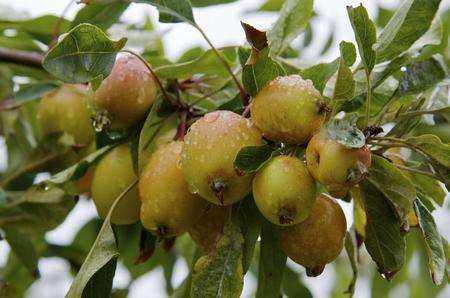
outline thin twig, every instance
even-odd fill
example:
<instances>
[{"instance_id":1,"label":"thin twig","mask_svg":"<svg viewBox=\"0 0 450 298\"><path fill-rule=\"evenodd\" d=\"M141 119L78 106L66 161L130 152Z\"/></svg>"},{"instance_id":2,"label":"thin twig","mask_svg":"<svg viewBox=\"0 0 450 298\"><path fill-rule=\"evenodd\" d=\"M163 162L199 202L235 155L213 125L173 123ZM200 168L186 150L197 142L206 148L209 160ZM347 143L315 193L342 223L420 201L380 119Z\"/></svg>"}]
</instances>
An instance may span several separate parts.
<instances>
[{"instance_id":1,"label":"thin twig","mask_svg":"<svg viewBox=\"0 0 450 298\"><path fill-rule=\"evenodd\" d=\"M391 142L387 144L378 143L374 143L379 146L383 146L400 147L408 148L412 149L426 158L430 160L439 164L440 163L436 158L429 154L417 145L410 143L405 140L399 138L391 137L373 137L370 139L377 141L384 141Z\"/></svg>"},{"instance_id":2,"label":"thin twig","mask_svg":"<svg viewBox=\"0 0 450 298\"><path fill-rule=\"evenodd\" d=\"M390 105L391 105L395 98L397 93L398 92L394 91L390 98L388 100L383 106L379 113L378 114L376 119L374 123L376 123L373 125L379 126Z\"/></svg>"},{"instance_id":3,"label":"thin twig","mask_svg":"<svg viewBox=\"0 0 450 298\"><path fill-rule=\"evenodd\" d=\"M66 152L65 150L64 152L60 152L51 154L41 159L31 163L24 167L17 170L17 171L6 177L0 182L0 187L3 188L7 187L12 181L23 175L37 170L42 167L49 162L65 154Z\"/></svg>"},{"instance_id":4,"label":"thin twig","mask_svg":"<svg viewBox=\"0 0 450 298\"><path fill-rule=\"evenodd\" d=\"M177 140L183 141L185 133L186 133L187 121L187 111L184 111L180 112L180 122L177 129L177 132L174 139Z\"/></svg>"},{"instance_id":5,"label":"thin twig","mask_svg":"<svg viewBox=\"0 0 450 298\"><path fill-rule=\"evenodd\" d=\"M233 72L230 66L221 53L214 46L209 38L203 30L203 29L198 26L197 24L193 24L194 27L198 30L214 52L228 72L232 78L236 85L239 90L241 98L242 101L244 106L248 106L248 97L247 93Z\"/></svg>"},{"instance_id":6,"label":"thin twig","mask_svg":"<svg viewBox=\"0 0 450 298\"><path fill-rule=\"evenodd\" d=\"M246 117L250 112L251 107L251 103L249 103L245 108L242 114L243 117Z\"/></svg>"},{"instance_id":7,"label":"thin twig","mask_svg":"<svg viewBox=\"0 0 450 298\"><path fill-rule=\"evenodd\" d=\"M153 76L165 99L170 103L172 102L172 98L167 92L164 87L162 82L147 61L138 54L130 50L122 50L121 52L129 53L130 54L136 57L142 62L144 63L147 68Z\"/></svg>"},{"instance_id":8,"label":"thin twig","mask_svg":"<svg viewBox=\"0 0 450 298\"><path fill-rule=\"evenodd\" d=\"M60 31L60 29L64 19L64 17L67 13L69 9L75 1L76 0L71 0L66 6L60 16L57 23L55 25L53 29L52 35L52 39L48 47L49 49L50 50L54 45L57 41Z\"/></svg>"},{"instance_id":9,"label":"thin twig","mask_svg":"<svg viewBox=\"0 0 450 298\"><path fill-rule=\"evenodd\" d=\"M38 68L42 68L43 54L36 52L19 50L15 49L14 50L6 48L0 47L0 62L9 62Z\"/></svg>"}]
</instances>

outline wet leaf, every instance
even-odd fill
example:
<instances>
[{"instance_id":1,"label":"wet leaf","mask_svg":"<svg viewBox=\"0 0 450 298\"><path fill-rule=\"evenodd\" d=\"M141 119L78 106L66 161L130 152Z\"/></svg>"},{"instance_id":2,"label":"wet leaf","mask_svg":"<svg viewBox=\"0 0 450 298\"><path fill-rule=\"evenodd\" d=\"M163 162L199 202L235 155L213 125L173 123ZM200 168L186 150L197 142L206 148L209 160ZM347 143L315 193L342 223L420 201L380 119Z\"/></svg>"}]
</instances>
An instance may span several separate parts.
<instances>
[{"instance_id":1,"label":"wet leaf","mask_svg":"<svg viewBox=\"0 0 450 298\"><path fill-rule=\"evenodd\" d=\"M92 294L91 297L107 296L111 293L112 279L114 275L116 261L119 255L115 236L110 222L111 216L115 208L122 198L136 185L137 180L131 184L116 198L109 211L104 221L95 241L81 267L74 279L66 296L68 298L77 298L85 295ZM97 280L97 278L103 278L103 287L93 289L91 279ZM89 290L95 290L95 293L88 293ZM104 277L98 277L102 275Z\"/></svg>"},{"instance_id":2,"label":"wet leaf","mask_svg":"<svg viewBox=\"0 0 450 298\"><path fill-rule=\"evenodd\" d=\"M348 14L355 36L356 41L358 46L359 53L367 73L371 73L376 61L376 53L373 49L373 45L375 44L376 40L376 28L374 24L370 19L368 14L366 10L362 4L355 8L351 7L347 7Z\"/></svg>"},{"instance_id":3,"label":"wet leaf","mask_svg":"<svg viewBox=\"0 0 450 298\"><path fill-rule=\"evenodd\" d=\"M372 258L376 263L378 267L378 271L387 279L391 279L395 273L399 271L403 265L405 260L405 253L406 245L404 237L401 233L401 223L382 193L381 193L367 181L363 181L360 185L362 191L362 195L367 217L365 245L367 250Z\"/></svg>"},{"instance_id":4,"label":"wet leaf","mask_svg":"<svg viewBox=\"0 0 450 298\"><path fill-rule=\"evenodd\" d=\"M281 293L281 285L283 278L283 274L287 258L283 251L282 251L278 241L278 234L274 225L265 220L264 220L262 224L261 234L260 257L258 271L258 286L256 294L256 298L273 297L279 297Z\"/></svg>"},{"instance_id":5,"label":"wet leaf","mask_svg":"<svg viewBox=\"0 0 450 298\"><path fill-rule=\"evenodd\" d=\"M252 64L248 64L244 66L242 73L242 79L244 87L250 95L254 96L269 82L278 76L284 74L284 71L278 63L277 63L268 56L269 49L267 47L258 53L257 58Z\"/></svg>"},{"instance_id":6,"label":"wet leaf","mask_svg":"<svg viewBox=\"0 0 450 298\"><path fill-rule=\"evenodd\" d=\"M60 40L46 55L43 62L43 67L50 73L60 80L70 83L85 83L90 81L101 75L105 77L109 74L114 64L117 53L122 49L126 42L125 38L115 41L110 40L102 30L90 24L80 24L63 36Z\"/></svg>"},{"instance_id":7,"label":"wet leaf","mask_svg":"<svg viewBox=\"0 0 450 298\"><path fill-rule=\"evenodd\" d=\"M308 68L300 70L299 74L304 80L308 79L312 81L315 87L318 91L322 93L327 83L330 79L336 72L338 70L340 58L333 61L328 63L322 63L311 66Z\"/></svg>"},{"instance_id":8,"label":"wet leaf","mask_svg":"<svg viewBox=\"0 0 450 298\"><path fill-rule=\"evenodd\" d=\"M254 201L252 194L249 194L237 207L238 211L240 228L242 232L243 240L244 238L243 247L243 257L242 259L243 271L245 274L250 267L252 261L256 243L260 234L260 224L262 219L260 214Z\"/></svg>"},{"instance_id":9,"label":"wet leaf","mask_svg":"<svg viewBox=\"0 0 450 298\"><path fill-rule=\"evenodd\" d=\"M333 119L326 124L322 129L322 132L326 134L330 138L345 146L349 148L362 148L365 144L365 137L363 133L353 124L346 120Z\"/></svg>"},{"instance_id":10,"label":"wet leaf","mask_svg":"<svg viewBox=\"0 0 450 298\"><path fill-rule=\"evenodd\" d=\"M431 275L433 281L436 285L440 285L443 281L446 267L446 260L445 256L442 242L440 234L438 232L437 227L432 215L427 209L421 202L420 200L414 200L414 208L425 243L425 245L428 257L428 265Z\"/></svg>"},{"instance_id":11,"label":"wet leaf","mask_svg":"<svg viewBox=\"0 0 450 298\"><path fill-rule=\"evenodd\" d=\"M212 254L204 256L197 260L193 270L191 290L191 297L195 298L212 297L239 297L243 289L242 246L244 241L236 218L234 217L225 225L222 236L217 243L216 249Z\"/></svg>"},{"instance_id":12,"label":"wet leaf","mask_svg":"<svg viewBox=\"0 0 450 298\"><path fill-rule=\"evenodd\" d=\"M352 297L353 297L355 291L355 287L358 275L358 248L357 244L355 231L353 227L350 231L347 231L345 239L345 249L350 262L353 274L353 276L348 288L346 292L347 293Z\"/></svg>"},{"instance_id":13,"label":"wet leaf","mask_svg":"<svg viewBox=\"0 0 450 298\"><path fill-rule=\"evenodd\" d=\"M355 88L356 84L353 77L353 73L349 66L348 62L354 62L356 56L355 51L354 44L343 41L340 45L341 53L341 57L339 60L339 67L335 84L333 96L333 100L340 101L345 101L350 99L354 97L355 93Z\"/></svg>"},{"instance_id":14,"label":"wet leaf","mask_svg":"<svg viewBox=\"0 0 450 298\"><path fill-rule=\"evenodd\" d=\"M246 175L254 173L258 171L272 156L274 152L273 148L267 145L263 145L261 146L250 146L242 148L237 155L234 162L234 166L238 173L241 173Z\"/></svg>"},{"instance_id":15,"label":"wet leaf","mask_svg":"<svg viewBox=\"0 0 450 298\"><path fill-rule=\"evenodd\" d=\"M416 198L416 192L414 186L405 174L383 157L380 157L376 155L372 155L372 164L368 174L367 179L379 192L383 194L387 201L391 204L400 220L405 221L413 206L413 202Z\"/></svg>"}]
</instances>

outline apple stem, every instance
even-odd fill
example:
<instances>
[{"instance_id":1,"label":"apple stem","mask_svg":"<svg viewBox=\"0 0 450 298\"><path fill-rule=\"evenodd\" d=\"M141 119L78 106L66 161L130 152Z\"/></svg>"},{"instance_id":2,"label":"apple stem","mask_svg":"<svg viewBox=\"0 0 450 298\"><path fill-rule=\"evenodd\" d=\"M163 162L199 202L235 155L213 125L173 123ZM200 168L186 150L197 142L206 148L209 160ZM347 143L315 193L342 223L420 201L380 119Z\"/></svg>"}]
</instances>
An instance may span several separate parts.
<instances>
[{"instance_id":1,"label":"apple stem","mask_svg":"<svg viewBox=\"0 0 450 298\"><path fill-rule=\"evenodd\" d=\"M184 136L186 133L187 116L187 112L186 111L182 111L181 113L180 111L180 122L177 129L177 132L174 139L177 140L183 141L184 137Z\"/></svg>"},{"instance_id":2,"label":"apple stem","mask_svg":"<svg viewBox=\"0 0 450 298\"><path fill-rule=\"evenodd\" d=\"M172 105L173 103L172 97L169 95L165 89L161 80L157 75L155 71L152 68L147 61L138 54L130 50L123 50L120 52L128 53L135 56L136 57L142 62L144 63L144 64L150 72L155 79L156 82L164 97L168 103Z\"/></svg>"}]
</instances>

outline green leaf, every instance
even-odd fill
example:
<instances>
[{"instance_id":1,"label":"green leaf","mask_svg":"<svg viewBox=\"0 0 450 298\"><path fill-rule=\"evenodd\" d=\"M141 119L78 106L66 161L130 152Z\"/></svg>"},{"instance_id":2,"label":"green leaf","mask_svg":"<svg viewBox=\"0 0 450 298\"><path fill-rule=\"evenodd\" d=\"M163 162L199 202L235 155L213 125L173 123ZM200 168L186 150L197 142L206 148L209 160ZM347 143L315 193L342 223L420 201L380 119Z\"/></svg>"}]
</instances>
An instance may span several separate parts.
<instances>
[{"instance_id":1,"label":"green leaf","mask_svg":"<svg viewBox=\"0 0 450 298\"><path fill-rule=\"evenodd\" d=\"M242 291L243 285L243 276L242 259L243 253L242 246L244 241L238 223L237 219L235 216L224 226L223 233L217 244L216 249L213 253L202 257L198 259L194 267L193 272L191 290L191 298L216 297L221 297L228 298L239 297Z\"/></svg>"},{"instance_id":2,"label":"green leaf","mask_svg":"<svg viewBox=\"0 0 450 298\"><path fill-rule=\"evenodd\" d=\"M234 166L237 172L246 175L251 174L256 172L272 157L274 150L273 148L267 145L260 146L248 146L241 149L237 155L234 162Z\"/></svg>"},{"instance_id":3,"label":"green leaf","mask_svg":"<svg viewBox=\"0 0 450 298\"><path fill-rule=\"evenodd\" d=\"M443 237L442 238L442 242L446 259L446 273L447 281L450 282L450 245L447 240Z\"/></svg>"},{"instance_id":4,"label":"green leaf","mask_svg":"<svg viewBox=\"0 0 450 298\"><path fill-rule=\"evenodd\" d=\"M43 67L49 72L57 78L68 83L85 83L90 81L101 75L105 77L109 74L114 64L117 53L122 49L126 42L125 38L115 41L110 40L102 30L90 24L80 24L64 35L61 39L46 55L43 62Z\"/></svg>"},{"instance_id":5,"label":"green leaf","mask_svg":"<svg viewBox=\"0 0 450 298\"><path fill-rule=\"evenodd\" d=\"M440 234L438 232L437 227L432 215L427 209L421 202L420 200L414 200L414 208L425 243L425 247L427 252L428 258L428 265L431 275L433 281L436 285L440 285L443 281L446 267L446 260L444 252L443 245Z\"/></svg>"},{"instance_id":6,"label":"green leaf","mask_svg":"<svg viewBox=\"0 0 450 298\"><path fill-rule=\"evenodd\" d=\"M175 119L175 113L168 117L161 117L158 115L158 111L164 101L162 99L158 99L153 105L151 110L147 117L145 122L141 130L139 138L138 153L138 168L140 172L142 170L149 155L156 147L155 142L158 136L167 131L171 128L173 128L173 123Z\"/></svg>"},{"instance_id":7,"label":"green leaf","mask_svg":"<svg viewBox=\"0 0 450 298\"><path fill-rule=\"evenodd\" d=\"M85 289L92 289L92 285L89 281L94 278L97 272L103 272L102 268L106 267L106 269L110 268L110 264L111 260L116 260L119 254L117 253L116 242L113 231L110 225L109 218L106 218L96 240L78 273L75 277L69 290L66 296L68 298L82 297Z\"/></svg>"},{"instance_id":8,"label":"green leaf","mask_svg":"<svg viewBox=\"0 0 450 298\"><path fill-rule=\"evenodd\" d=\"M410 94L415 94L426 90L431 87L432 87L447 77L446 71L440 63L434 58L431 58L426 60L412 63L406 66L403 70L403 75L399 81L398 94L402 96Z\"/></svg>"},{"instance_id":9,"label":"green leaf","mask_svg":"<svg viewBox=\"0 0 450 298\"><path fill-rule=\"evenodd\" d=\"M280 11L285 1L286 0L267 0L266 2L262 4L258 10L259 11L263 11L276 12Z\"/></svg>"},{"instance_id":10,"label":"green leaf","mask_svg":"<svg viewBox=\"0 0 450 298\"><path fill-rule=\"evenodd\" d=\"M202 47L198 46L196 46L191 48L190 48L181 54L179 58L178 58L176 62L179 63L188 62L196 59L203 55L205 51Z\"/></svg>"},{"instance_id":11,"label":"green leaf","mask_svg":"<svg viewBox=\"0 0 450 298\"><path fill-rule=\"evenodd\" d=\"M208 50L199 57L190 61L161 66L155 70L157 74L160 78L171 78L184 79L189 78L196 74L211 75L211 76L215 75L225 78L229 76L227 69L223 65L213 50ZM237 55L235 47L229 47L218 50L232 68L237 64Z\"/></svg>"},{"instance_id":12,"label":"green leaf","mask_svg":"<svg viewBox=\"0 0 450 298\"><path fill-rule=\"evenodd\" d=\"M334 42L334 32L331 30L326 40L325 44L320 52L320 55L318 56L322 56L326 54L331 48ZM304 44L308 45L311 41L307 40L306 41ZM306 35L308 31L305 31L305 37ZM308 30L309 26L305 29ZM312 32L312 31L313 30L309 31ZM306 37L305 38L306 40Z\"/></svg>"},{"instance_id":13,"label":"green leaf","mask_svg":"<svg viewBox=\"0 0 450 298\"><path fill-rule=\"evenodd\" d=\"M256 298L273 297L279 297L281 294L281 285L283 278L283 274L287 258L279 244L277 231L275 226L270 223L266 220L263 220L261 232L260 257L258 271L258 286L256 294Z\"/></svg>"},{"instance_id":14,"label":"green leaf","mask_svg":"<svg viewBox=\"0 0 450 298\"><path fill-rule=\"evenodd\" d=\"M10 226L3 229L5 233L5 238L14 253L18 258L25 266L33 277L39 277L38 264L38 256L34 246L32 242L28 237L29 236L16 227Z\"/></svg>"},{"instance_id":15,"label":"green leaf","mask_svg":"<svg viewBox=\"0 0 450 298\"><path fill-rule=\"evenodd\" d=\"M313 14L313 0L286 0L280 12L279 18L268 33L268 38L270 50L270 55L274 57L280 55L283 51L298 35L304 31L310 20Z\"/></svg>"},{"instance_id":16,"label":"green leaf","mask_svg":"<svg viewBox=\"0 0 450 298\"><path fill-rule=\"evenodd\" d=\"M378 191L384 195L384 196L394 209L398 217L402 221L406 221L408 214L412 209L413 202L416 198L416 192L414 186L405 174L384 158L373 154L372 157L372 163L367 179Z\"/></svg>"},{"instance_id":17,"label":"green leaf","mask_svg":"<svg viewBox=\"0 0 450 298\"><path fill-rule=\"evenodd\" d=\"M377 62L382 62L396 57L408 49L423 35L427 32L438 9L441 2L441 0L404 0L389 22L381 33L374 47L377 52Z\"/></svg>"},{"instance_id":18,"label":"green leaf","mask_svg":"<svg viewBox=\"0 0 450 298\"><path fill-rule=\"evenodd\" d=\"M117 258L113 258L105 265L92 276L89 281L86 285L83 291L82 297L85 298L110 297L112 289L112 285L117 263Z\"/></svg>"},{"instance_id":19,"label":"green leaf","mask_svg":"<svg viewBox=\"0 0 450 298\"><path fill-rule=\"evenodd\" d=\"M244 241L243 244L243 254L242 263L244 275L246 273L250 266L252 262L256 243L258 239L260 232L260 225L261 217L253 198L253 194L249 194L237 207L239 216L239 221L240 227Z\"/></svg>"},{"instance_id":20,"label":"green leaf","mask_svg":"<svg viewBox=\"0 0 450 298\"><path fill-rule=\"evenodd\" d=\"M354 79L352 70L350 69L347 61L351 62L355 60L355 49L353 44L343 41L340 45L341 53L341 57L339 60L339 67L333 95L333 100L340 101L345 101L353 98L355 94L355 88L356 84Z\"/></svg>"},{"instance_id":21,"label":"green leaf","mask_svg":"<svg viewBox=\"0 0 450 298\"><path fill-rule=\"evenodd\" d=\"M362 148L365 144L365 137L363 133L357 128L355 124L351 123L351 121L343 119L343 120L333 119L323 126L321 131L327 135L328 137L349 148Z\"/></svg>"},{"instance_id":22,"label":"green leaf","mask_svg":"<svg viewBox=\"0 0 450 298\"><path fill-rule=\"evenodd\" d=\"M192 0L190 1L193 7L205 7L214 5L225 4L235 2L238 0Z\"/></svg>"},{"instance_id":23,"label":"green leaf","mask_svg":"<svg viewBox=\"0 0 450 298\"><path fill-rule=\"evenodd\" d=\"M22 87L14 94L12 99L3 101L0 105L0 109L10 109L17 108L26 103L33 100L40 99L44 95L53 90L54 90L60 86L56 83L50 82L37 82L39 83L34 83L26 85Z\"/></svg>"},{"instance_id":24,"label":"green leaf","mask_svg":"<svg viewBox=\"0 0 450 298\"><path fill-rule=\"evenodd\" d=\"M128 7L130 3L126 1L120 0L113 0L103 3L91 3L85 6L77 12L77 13L71 24L72 28L80 24L85 23L89 23L93 25L98 27L103 30L106 30L119 21L119 19L122 14Z\"/></svg>"},{"instance_id":25,"label":"green leaf","mask_svg":"<svg viewBox=\"0 0 450 298\"><path fill-rule=\"evenodd\" d=\"M372 258L376 263L379 271L385 278L390 279L394 274L400 270L405 260L405 253L406 245L404 237L401 233L401 223L398 219L394 211L386 200L383 194L381 193L367 181L363 181L360 185L362 191L362 195L367 217L365 245L367 250Z\"/></svg>"},{"instance_id":26,"label":"green leaf","mask_svg":"<svg viewBox=\"0 0 450 298\"><path fill-rule=\"evenodd\" d=\"M31 232L32 234L45 232L52 229L56 228L66 217L75 204L74 200L65 195L64 191L51 187L47 189L43 189L38 187L33 187L24 193L20 193L15 199L5 201L0 204L0 227L4 228L11 227L19 228L23 231Z\"/></svg>"},{"instance_id":27,"label":"green leaf","mask_svg":"<svg viewBox=\"0 0 450 298\"><path fill-rule=\"evenodd\" d=\"M376 88L384 82L387 78L395 73L401 69L401 67L410 63L412 59L410 55L408 54L404 54L404 55L397 57L391 61L389 63L380 73L376 73L376 75L373 84L373 88Z\"/></svg>"},{"instance_id":28,"label":"green leaf","mask_svg":"<svg viewBox=\"0 0 450 298\"><path fill-rule=\"evenodd\" d=\"M375 64L376 58L376 53L373 49L373 45L375 44L376 40L376 28L373 22L371 21L367 12L362 4L356 8L351 7L347 7L348 14L355 36L356 41L358 46L359 53L367 73L371 73Z\"/></svg>"},{"instance_id":29,"label":"green leaf","mask_svg":"<svg viewBox=\"0 0 450 298\"><path fill-rule=\"evenodd\" d=\"M378 6L378 9L376 21L376 25L381 28L383 28L387 25L389 21L392 17L395 11L382 6Z\"/></svg>"},{"instance_id":30,"label":"green leaf","mask_svg":"<svg viewBox=\"0 0 450 298\"><path fill-rule=\"evenodd\" d=\"M442 207L444 203L445 199L447 195L445 191L441 185L438 180L432 178L427 176L415 173L409 173L411 177L413 183L416 188L417 196L422 200L427 200L430 202L434 201L437 204Z\"/></svg>"},{"instance_id":31,"label":"green leaf","mask_svg":"<svg viewBox=\"0 0 450 298\"><path fill-rule=\"evenodd\" d=\"M132 2L149 4L154 6L158 9L159 13L159 21L163 23L173 23L186 22L191 24L195 24L195 22L190 2L187 0L162 0L164 1L156 0L132 0Z\"/></svg>"},{"instance_id":32,"label":"green leaf","mask_svg":"<svg viewBox=\"0 0 450 298\"><path fill-rule=\"evenodd\" d=\"M115 208L120 201L136 184L137 180L135 182L130 184L116 199L109 210L95 241L88 254L83 264L74 279L66 296L68 298L77 298L88 294L84 290L92 289L90 281L92 278L96 279L100 276L95 273L101 272L100 279L102 274L108 286L109 283L108 278L112 278L111 274L114 275L111 271L115 271L115 261L119 255L116 241L112 227L110 222L111 216ZM109 296L110 293L99 292L100 297ZM105 290L105 284L100 290ZM110 287L109 292L112 291Z\"/></svg>"},{"instance_id":33,"label":"green leaf","mask_svg":"<svg viewBox=\"0 0 450 298\"><path fill-rule=\"evenodd\" d=\"M339 65L339 60L341 59L337 59L329 63L323 63L317 64L305 69L300 70L299 74L304 80L308 79L312 81L315 87L318 91L322 93L327 83L331 77L335 74L338 69Z\"/></svg>"},{"instance_id":34,"label":"green leaf","mask_svg":"<svg viewBox=\"0 0 450 298\"><path fill-rule=\"evenodd\" d=\"M290 266L285 266L283 275L282 286L283 291L285 295L289 298L313 298L313 296L309 289L302 282L300 274L297 273L293 270L288 267Z\"/></svg>"},{"instance_id":35,"label":"green leaf","mask_svg":"<svg viewBox=\"0 0 450 298\"><path fill-rule=\"evenodd\" d=\"M110 146L106 146L90 154L84 158L76 164L54 175L44 182L46 183L56 185L62 185L68 182L73 181L82 177L86 172L89 167L95 163L105 154L113 148Z\"/></svg>"},{"instance_id":36,"label":"green leaf","mask_svg":"<svg viewBox=\"0 0 450 298\"><path fill-rule=\"evenodd\" d=\"M347 66L352 66L355 62L357 57L356 54L356 50L354 45L352 42L342 41L340 44L340 50L341 56L344 60Z\"/></svg>"},{"instance_id":37,"label":"green leaf","mask_svg":"<svg viewBox=\"0 0 450 298\"><path fill-rule=\"evenodd\" d=\"M436 135L427 134L415 137L410 137L406 139L405 142L414 146L431 158L434 162L439 164L448 169L450 168L450 144L446 144L442 143L440 139Z\"/></svg>"},{"instance_id":38,"label":"green leaf","mask_svg":"<svg viewBox=\"0 0 450 298\"><path fill-rule=\"evenodd\" d=\"M256 63L248 64L243 67L242 76L243 85L246 90L250 95L254 96L269 82L278 76L284 74L284 70L273 60L268 56L269 50L267 47L258 53Z\"/></svg>"},{"instance_id":39,"label":"green leaf","mask_svg":"<svg viewBox=\"0 0 450 298\"><path fill-rule=\"evenodd\" d=\"M350 262L353 274L353 276L351 282L348 287L346 293L348 293L350 297L353 297L355 291L355 287L358 275L358 251L355 230L352 226L352 229L346 233L345 242L345 249Z\"/></svg>"},{"instance_id":40,"label":"green leaf","mask_svg":"<svg viewBox=\"0 0 450 298\"><path fill-rule=\"evenodd\" d=\"M59 33L63 33L67 31L70 27L70 22L65 19L58 16L52 15L44 15L32 19L28 19L21 21L0 21L0 29L4 29L9 28L22 30L35 39L45 44L49 44L53 40L55 33L55 27L59 25Z\"/></svg>"},{"instance_id":41,"label":"green leaf","mask_svg":"<svg viewBox=\"0 0 450 298\"><path fill-rule=\"evenodd\" d=\"M166 252L162 246L155 243L155 237L143 229L142 224L140 222L130 225L116 226L114 229L120 255L120 259L123 264L128 270L132 279L136 279L145 274L160 266L169 264L173 261L174 257L173 251Z\"/></svg>"}]
</instances>

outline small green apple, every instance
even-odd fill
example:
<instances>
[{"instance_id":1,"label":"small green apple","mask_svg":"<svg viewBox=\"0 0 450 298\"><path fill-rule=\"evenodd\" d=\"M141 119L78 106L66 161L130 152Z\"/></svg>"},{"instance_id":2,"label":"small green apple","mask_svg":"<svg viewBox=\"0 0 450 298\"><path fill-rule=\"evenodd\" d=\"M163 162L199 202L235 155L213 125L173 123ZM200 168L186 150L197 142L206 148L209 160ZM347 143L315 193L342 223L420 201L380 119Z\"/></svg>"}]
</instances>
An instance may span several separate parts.
<instances>
[{"instance_id":1,"label":"small green apple","mask_svg":"<svg viewBox=\"0 0 450 298\"><path fill-rule=\"evenodd\" d=\"M277 156L270 161L257 173L253 181L253 195L257 206L263 215L271 222L278 225L292 225L297 224L306 219L310 213L316 198L316 188L315 181L309 173L304 163L299 158L288 156Z\"/></svg>"},{"instance_id":2,"label":"small green apple","mask_svg":"<svg viewBox=\"0 0 450 298\"><path fill-rule=\"evenodd\" d=\"M139 183L139 191L142 204L140 216L143 226L155 234L160 237L169 237L178 236L187 231L199 218L208 203L199 197L190 193L180 167L180 161L183 142L179 141L175 141L160 146L151 156L149 161L143 171Z\"/></svg>"},{"instance_id":3,"label":"small green apple","mask_svg":"<svg viewBox=\"0 0 450 298\"><path fill-rule=\"evenodd\" d=\"M371 164L371 154L369 148L365 145L360 148L349 148L330 138L323 131L313 136L306 149L306 157L308 169L313 177L322 184L323 184L332 196L338 198L344 198L350 188L358 183L363 179Z\"/></svg>"}]
</instances>

